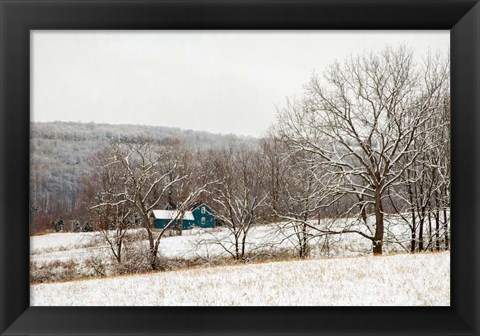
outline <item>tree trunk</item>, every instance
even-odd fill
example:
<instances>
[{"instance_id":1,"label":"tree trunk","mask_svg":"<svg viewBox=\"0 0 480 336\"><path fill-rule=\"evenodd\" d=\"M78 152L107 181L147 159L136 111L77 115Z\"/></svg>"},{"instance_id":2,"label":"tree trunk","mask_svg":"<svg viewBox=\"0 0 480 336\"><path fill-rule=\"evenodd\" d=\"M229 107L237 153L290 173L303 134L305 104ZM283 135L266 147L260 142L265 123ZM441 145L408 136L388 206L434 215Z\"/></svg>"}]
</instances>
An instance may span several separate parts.
<instances>
[{"instance_id":1,"label":"tree trunk","mask_svg":"<svg viewBox=\"0 0 480 336\"><path fill-rule=\"evenodd\" d=\"M183 216L180 222L180 224L177 229L178 229L178 232L177 232L179 236L182 236L183 230L183 225L184 221ZM178 219L177 222L178 224Z\"/></svg>"},{"instance_id":2,"label":"tree trunk","mask_svg":"<svg viewBox=\"0 0 480 336\"><path fill-rule=\"evenodd\" d=\"M375 193L375 209L376 227L375 234L373 242L373 255L375 256L382 255L383 251L384 226L384 219L383 206L381 198L381 194L379 192L380 187L378 187Z\"/></svg>"},{"instance_id":3,"label":"tree trunk","mask_svg":"<svg viewBox=\"0 0 480 336\"><path fill-rule=\"evenodd\" d=\"M117 244L117 249L116 258L118 263L121 263L121 259L122 245L122 241L118 241Z\"/></svg>"},{"instance_id":4,"label":"tree trunk","mask_svg":"<svg viewBox=\"0 0 480 336\"><path fill-rule=\"evenodd\" d=\"M433 240L432 228L431 211L431 207L430 210L428 213L429 232L429 240L427 248L427 250L429 245L431 251L433 251L433 245L432 238Z\"/></svg>"},{"instance_id":5,"label":"tree trunk","mask_svg":"<svg viewBox=\"0 0 480 336\"><path fill-rule=\"evenodd\" d=\"M307 258L309 254L309 250L307 236L307 227L304 223L302 226L302 259L303 259Z\"/></svg>"},{"instance_id":6,"label":"tree trunk","mask_svg":"<svg viewBox=\"0 0 480 336\"><path fill-rule=\"evenodd\" d=\"M234 235L235 239L235 258L236 260L240 260L240 255L239 242L239 238L238 234L236 234Z\"/></svg>"},{"instance_id":7,"label":"tree trunk","mask_svg":"<svg viewBox=\"0 0 480 336\"><path fill-rule=\"evenodd\" d=\"M415 253L416 245L416 233L415 226L412 226L410 227L411 231L411 253Z\"/></svg>"},{"instance_id":8,"label":"tree trunk","mask_svg":"<svg viewBox=\"0 0 480 336\"><path fill-rule=\"evenodd\" d=\"M448 228L447 211L445 207L443 210L444 223L445 237L445 250L449 250L449 239Z\"/></svg>"},{"instance_id":9,"label":"tree trunk","mask_svg":"<svg viewBox=\"0 0 480 336\"><path fill-rule=\"evenodd\" d=\"M440 252L440 205L438 200L440 196L439 195L437 191L435 194L435 211L434 215L435 219L435 249Z\"/></svg>"},{"instance_id":10,"label":"tree trunk","mask_svg":"<svg viewBox=\"0 0 480 336\"><path fill-rule=\"evenodd\" d=\"M152 231L150 227L150 220L147 213L146 215L144 210L142 213L143 221L143 225L147 232L148 239L149 243L149 262L152 269L153 270L157 270L157 258L158 244L155 243Z\"/></svg>"},{"instance_id":11,"label":"tree trunk","mask_svg":"<svg viewBox=\"0 0 480 336\"><path fill-rule=\"evenodd\" d=\"M422 209L422 215L420 219L419 228L419 240L418 249L419 251L423 251L424 249L424 242L423 238L424 232L424 224L425 218Z\"/></svg>"},{"instance_id":12,"label":"tree trunk","mask_svg":"<svg viewBox=\"0 0 480 336\"><path fill-rule=\"evenodd\" d=\"M412 223L410 224L411 234L411 253L415 253L416 247L416 238L417 240L416 231L416 218L415 211L416 209L415 204L415 199L414 192L412 186L412 185L409 181L408 185L407 186L410 204L411 209ZM408 180L410 181L411 177L411 174L409 169L407 172Z\"/></svg>"},{"instance_id":13,"label":"tree trunk","mask_svg":"<svg viewBox=\"0 0 480 336\"><path fill-rule=\"evenodd\" d=\"M243 232L242 241L241 255L241 259L245 258L246 239L247 232Z\"/></svg>"},{"instance_id":14,"label":"tree trunk","mask_svg":"<svg viewBox=\"0 0 480 336\"><path fill-rule=\"evenodd\" d=\"M158 263L157 260L157 255L158 247L155 247L149 250L150 253L149 258L150 265L152 269L153 270L157 270Z\"/></svg>"}]
</instances>

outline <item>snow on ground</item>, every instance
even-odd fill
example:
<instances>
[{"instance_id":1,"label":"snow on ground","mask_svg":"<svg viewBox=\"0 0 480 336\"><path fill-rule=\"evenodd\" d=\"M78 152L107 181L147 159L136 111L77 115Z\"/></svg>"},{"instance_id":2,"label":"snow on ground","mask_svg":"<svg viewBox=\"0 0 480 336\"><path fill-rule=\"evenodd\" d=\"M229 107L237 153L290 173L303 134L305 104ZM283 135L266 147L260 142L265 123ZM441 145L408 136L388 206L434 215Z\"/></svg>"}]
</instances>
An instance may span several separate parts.
<instances>
[{"instance_id":1,"label":"snow on ground","mask_svg":"<svg viewBox=\"0 0 480 336\"><path fill-rule=\"evenodd\" d=\"M91 232L89 233L55 233L31 237L31 262L41 263L56 261L66 261L70 260L83 261L93 257L109 258L110 252L108 246L99 233ZM182 236L162 238L160 245L160 254L169 258L193 258L198 257L209 258L213 256L230 257L218 243L220 240L225 246L225 242L232 239L228 229L219 227L214 229L200 229L184 230ZM328 249L325 248L326 237L312 239L311 243L312 249L312 256L317 257L325 256L338 257L347 257L371 254L371 242L357 234L351 234L333 235L328 238ZM276 249L281 248L293 249L295 245L295 239L290 237L294 233L292 228L283 224L269 224L253 227L247 238L247 251ZM405 224L399 225L392 216L387 226L387 240L384 244L384 251L390 253L401 252L405 250L395 241L388 242L388 231L394 231L396 239L408 244L408 228ZM343 220L330 224L323 220L322 225L326 225L331 229L345 227ZM143 234L143 229L132 230L132 234ZM143 244L147 244L144 239Z\"/></svg>"},{"instance_id":2,"label":"snow on ground","mask_svg":"<svg viewBox=\"0 0 480 336\"><path fill-rule=\"evenodd\" d=\"M279 305L300 306L448 306L450 302L450 252L441 253L403 254L389 256L322 259L268 263L193 269L189 270L107 278L59 283L31 285L31 306L125 306L171 306L175 305L228 306L275 306Z\"/></svg>"},{"instance_id":3,"label":"snow on ground","mask_svg":"<svg viewBox=\"0 0 480 336\"><path fill-rule=\"evenodd\" d=\"M41 264L56 261L61 261L65 262L71 260L80 261L84 261L92 257L102 257L107 258L111 257L110 248L103 237L101 232L90 232L86 233L54 233L37 236L31 236L30 241L31 261ZM186 258L200 256L204 256L203 250L195 247L197 240L202 230L194 229L195 230L184 231L183 236L167 237L162 238L160 248L161 255L171 258ZM127 241L124 245L138 244L138 240L146 246L146 238L142 239L137 238L135 242ZM131 235L135 235L144 236L144 229L131 230Z\"/></svg>"},{"instance_id":4,"label":"snow on ground","mask_svg":"<svg viewBox=\"0 0 480 336\"><path fill-rule=\"evenodd\" d=\"M90 232L86 233L54 233L38 236L34 236L30 237L30 241L31 261L41 264L55 261L66 262L70 260L81 261L88 259L94 256L108 257L108 249L101 236L95 232Z\"/></svg>"},{"instance_id":5,"label":"snow on ground","mask_svg":"<svg viewBox=\"0 0 480 336\"><path fill-rule=\"evenodd\" d=\"M70 249L74 246L79 247L87 247L91 245L97 235L95 232L87 232L85 233L53 233L37 236L32 236L30 241L32 254L41 253L49 250L54 251L58 251Z\"/></svg>"}]
</instances>

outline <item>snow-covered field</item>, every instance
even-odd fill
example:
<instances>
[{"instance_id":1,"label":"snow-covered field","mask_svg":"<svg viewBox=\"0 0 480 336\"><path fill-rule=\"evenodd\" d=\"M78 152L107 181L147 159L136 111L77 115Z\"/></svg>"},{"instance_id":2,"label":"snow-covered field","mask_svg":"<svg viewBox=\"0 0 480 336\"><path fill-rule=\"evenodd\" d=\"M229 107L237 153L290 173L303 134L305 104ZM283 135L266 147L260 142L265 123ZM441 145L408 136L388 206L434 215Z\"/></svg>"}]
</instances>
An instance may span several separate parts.
<instances>
[{"instance_id":1,"label":"snow-covered field","mask_svg":"<svg viewBox=\"0 0 480 336\"><path fill-rule=\"evenodd\" d=\"M117 306L128 305L161 306L170 305L198 305L219 306L242 305L255 306L259 305L332 306L390 306L448 306L450 302L450 252L443 253L405 254L377 257L326 258L303 261L293 261L193 269L181 271L155 273L59 283L31 285L31 305L36 306L58 305L62 306L83 305Z\"/></svg>"},{"instance_id":2,"label":"snow-covered field","mask_svg":"<svg viewBox=\"0 0 480 336\"><path fill-rule=\"evenodd\" d=\"M282 223L256 226L250 231L247 241L249 263L238 266L225 266L205 267L214 264L211 260L231 260L231 256L225 251L231 236L226 228L184 230L182 236L166 237L162 238L159 251L161 256L174 271L118 276L111 275L145 271L150 268L138 268L139 260L133 259L119 265L113 260L112 254L101 233L55 233L31 237L31 305L38 305L337 305L449 305L450 267L450 253L401 254L408 250L409 237L408 227L392 215L387 222L384 249L385 257L371 257L371 242L355 233L317 237L310 239L311 260L258 263L250 256L270 255L274 252L290 251L283 258L295 255L296 240L291 227ZM134 256L144 256L147 246L144 229L130 230L126 245L127 249L124 256L128 260L128 251ZM328 222L324 221L320 224L334 230L335 226L344 227L346 222ZM203 267L176 270L187 265L182 260L192 261L191 265L203 265ZM87 277L96 277L101 274L108 277L78 280ZM122 269L126 265L134 268Z\"/></svg>"},{"instance_id":3,"label":"snow-covered field","mask_svg":"<svg viewBox=\"0 0 480 336\"><path fill-rule=\"evenodd\" d=\"M30 240L31 250L31 261L40 264L55 261L66 261L70 260L83 261L93 257L109 258L112 254L100 233L91 232L87 233L54 233L38 236L32 236ZM216 228L214 229L200 229L184 230L182 236L168 237L162 238L159 251L162 256L169 258L194 258L198 257L207 258L214 256L230 257L220 245L215 243L219 241L225 242L231 240L231 235L226 228ZM311 256L316 257L347 257L371 254L371 243L359 235L351 232L350 234L334 235L327 238L315 238L311 240ZM291 237L293 232L291 227L287 227L280 224L270 224L253 227L247 238L247 251L269 250L283 248L294 250L295 239ZM408 244L408 229L405 225L401 225L391 219L387 224L387 238L384 244L384 251L388 253L404 252L405 250L397 241ZM141 229L130 232L138 238L145 232ZM388 240L391 230L395 233L395 240ZM344 226L344 222L338 223L340 227ZM146 244L146 236L141 243ZM127 241L126 245L132 243Z\"/></svg>"}]
</instances>

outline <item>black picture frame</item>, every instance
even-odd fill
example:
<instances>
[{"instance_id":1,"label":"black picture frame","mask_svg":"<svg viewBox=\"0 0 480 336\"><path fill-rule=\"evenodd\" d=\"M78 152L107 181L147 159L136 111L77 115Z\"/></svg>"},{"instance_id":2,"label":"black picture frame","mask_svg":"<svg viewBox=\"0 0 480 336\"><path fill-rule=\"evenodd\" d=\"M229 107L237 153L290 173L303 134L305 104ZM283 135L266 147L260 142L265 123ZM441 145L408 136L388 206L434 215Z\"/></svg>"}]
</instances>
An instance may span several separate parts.
<instances>
[{"instance_id":1,"label":"black picture frame","mask_svg":"<svg viewBox=\"0 0 480 336\"><path fill-rule=\"evenodd\" d=\"M169 0L106 0L102 1L78 0L0 0L1 47L0 150L0 334L5 335L124 335L128 334L189 335L301 335L305 334L360 335L479 335L479 243L479 160L480 142L479 115L480 7L477 1L465 0L386 0L300 0L230 0ZM29 121L30 93L30 29L142 30L146 29L449 29L451 33L452 135L452 204L451 307L337 307L299 308L152 307L148 308L92 307L73 308L51 307L29 307Z\"/></svg>"}]
</instances>

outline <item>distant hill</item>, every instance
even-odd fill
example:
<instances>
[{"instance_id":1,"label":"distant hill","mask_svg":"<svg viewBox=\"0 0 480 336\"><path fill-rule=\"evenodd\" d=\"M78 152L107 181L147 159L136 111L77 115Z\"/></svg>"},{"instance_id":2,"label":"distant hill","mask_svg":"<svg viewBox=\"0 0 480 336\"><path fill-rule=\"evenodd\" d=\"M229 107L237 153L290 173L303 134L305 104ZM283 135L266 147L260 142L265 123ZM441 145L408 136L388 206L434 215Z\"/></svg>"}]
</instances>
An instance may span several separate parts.
<instances>
[{"instance_id":1,"label":"distant hill","mask_svg":"<svg viewBox=\"0 0 480 336\"><path fill-rule=\"evenodd\" d=\"M31 124L31 139L39 139L58 140L70 142L87 141L105 143L106 141L119 140L126 142L133 143L142 141L146 139L153 139L160 144L166 140L177 139L181 141L191 148L196 150L215 149L221 148L232 143L253 143L257 141L256 138L231 134L215 134L204 131L199 131L161 126L131 125L130 124L120 125L88 123L68 122L35 122Z\"/></svg>"},{"instance_id":2,"label":"distant hill","mask_svg":"<svg viewBox=\"0 0 480 336\"><path fill-rule=\"evenodd\" d=\"M179 140L194 150L220 149L229 145L244 143L255 144L259 139L244 136L215 134L202 131L187 130L175 128L156 126L128 125L119 125L67 122L32 122L31 127L31 168L30 183L32 211L53 212L75 211L79 206L78 198L80 190L79 182L81 177L88 173L87 161L90 156L101 149L110 141L120 141L128 143L137 143L147 139L152 139L159 144L172 140Z\"/></svg>"}]
</instances>

